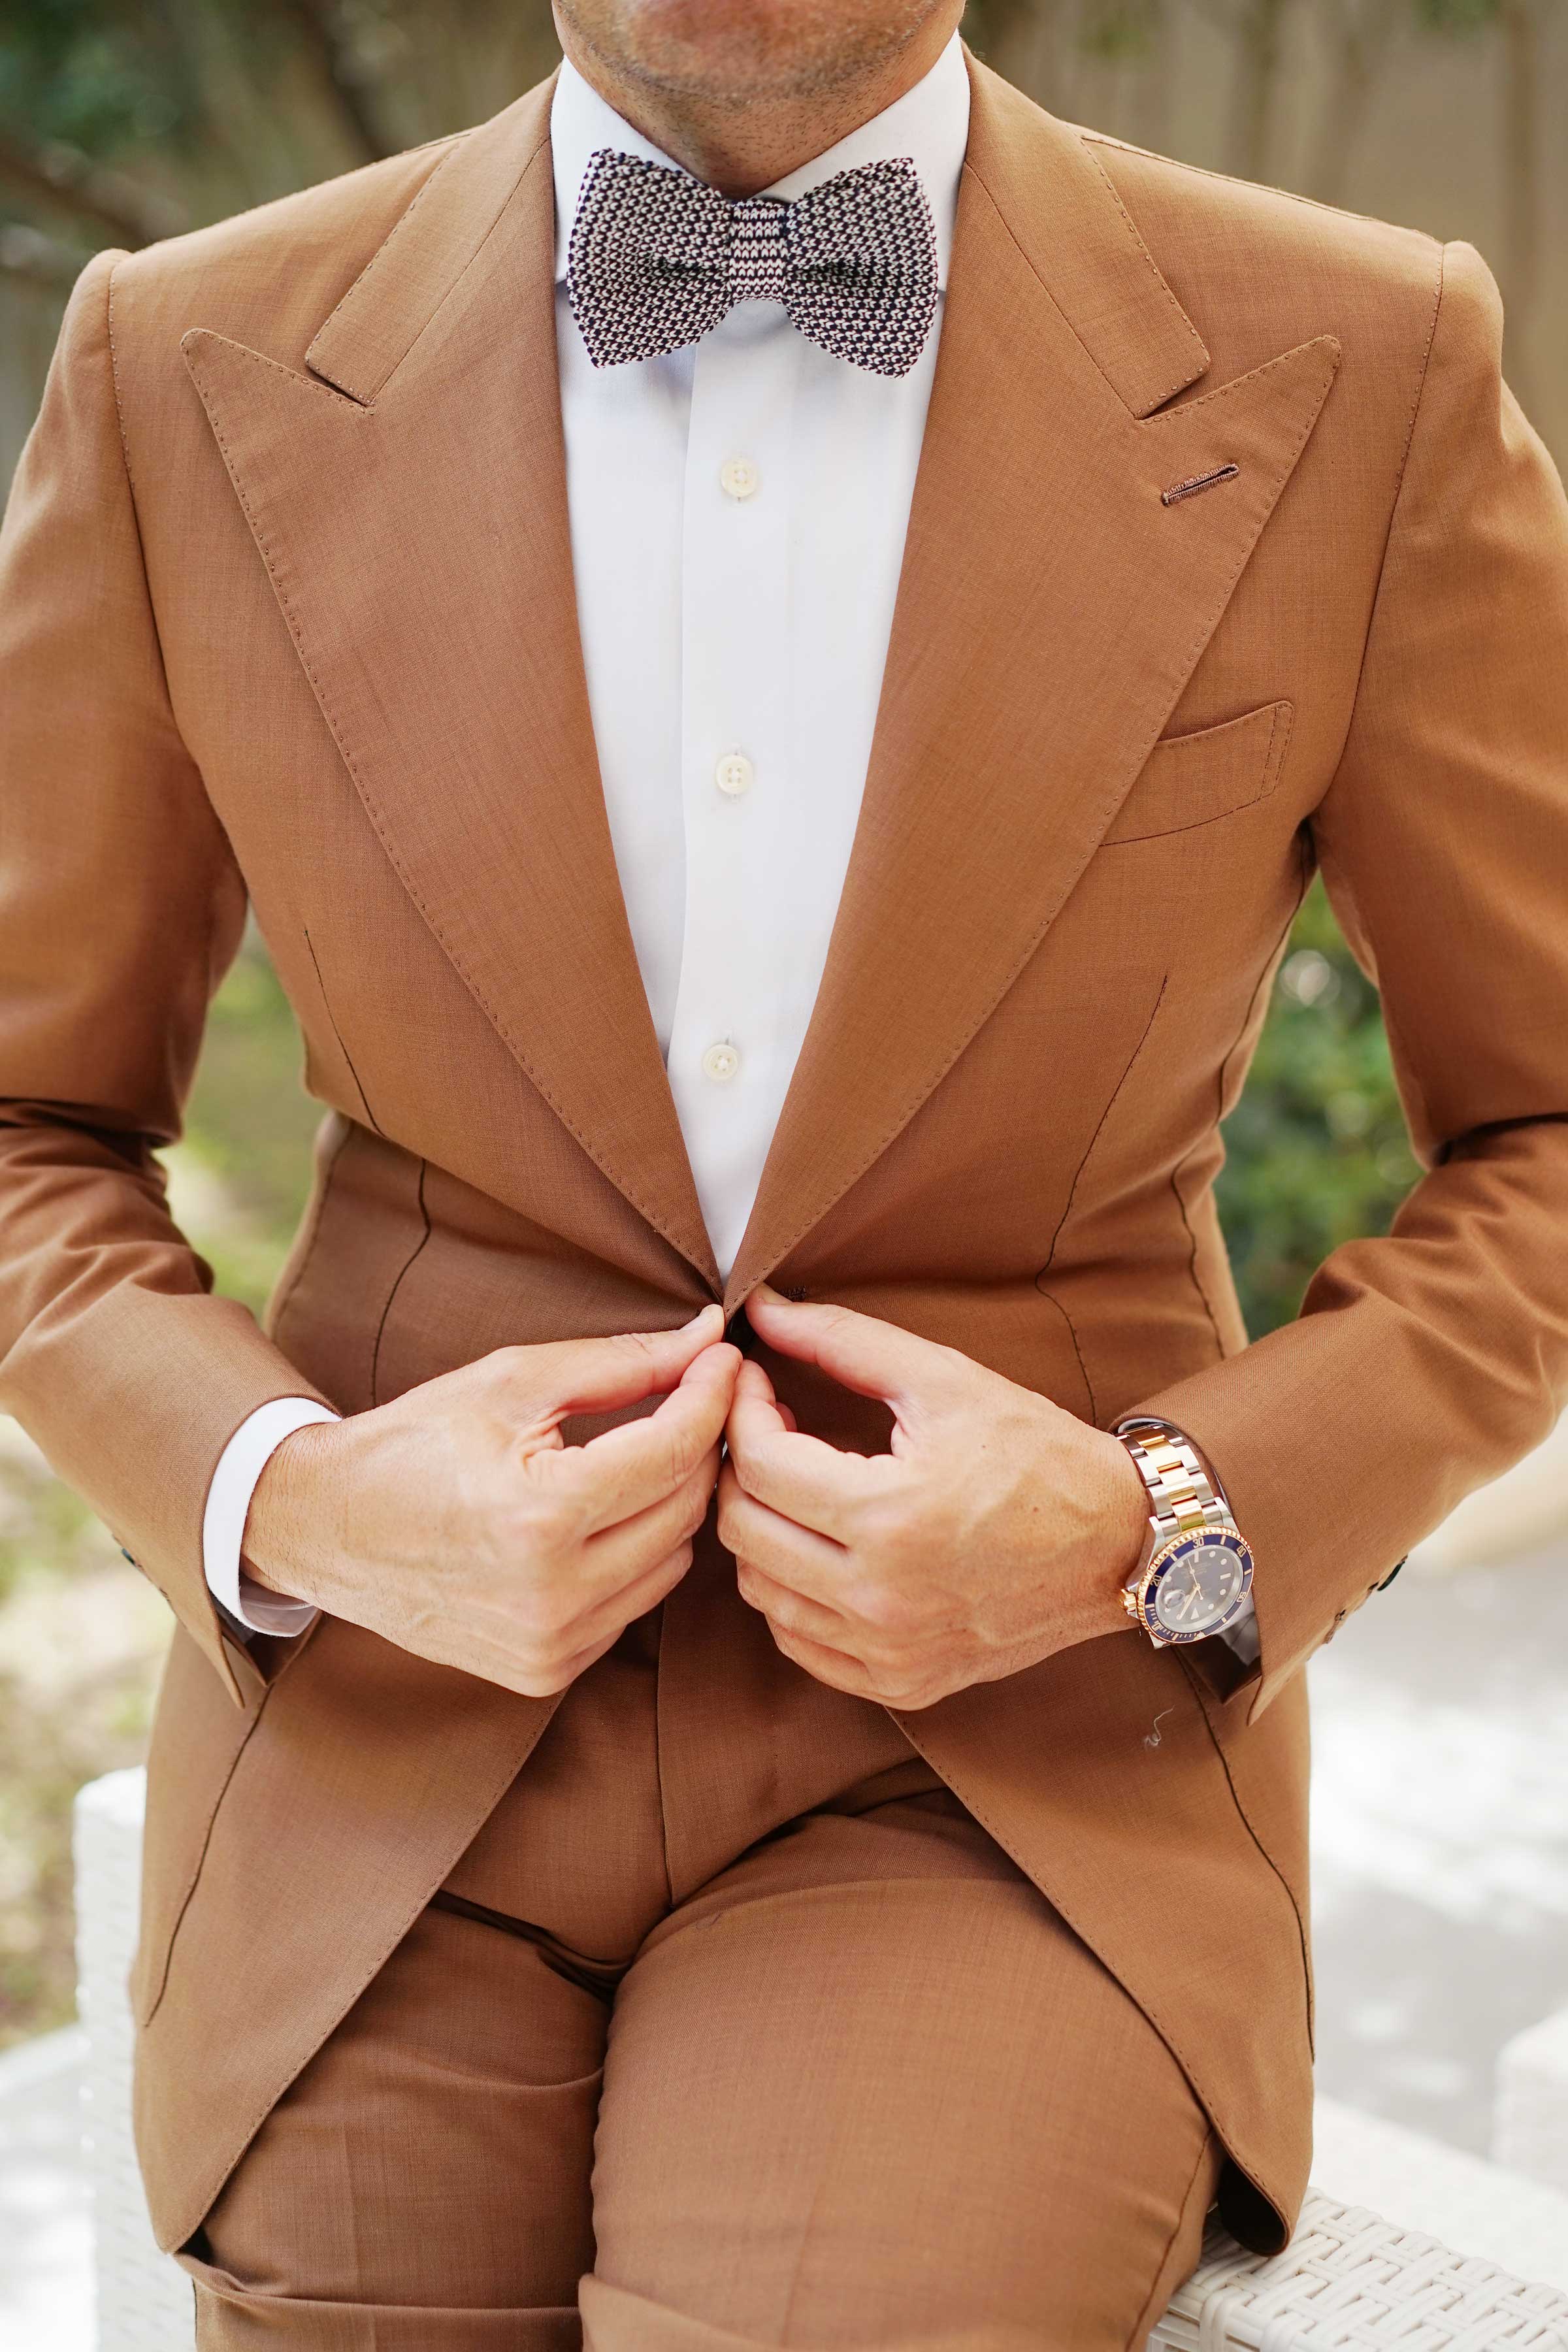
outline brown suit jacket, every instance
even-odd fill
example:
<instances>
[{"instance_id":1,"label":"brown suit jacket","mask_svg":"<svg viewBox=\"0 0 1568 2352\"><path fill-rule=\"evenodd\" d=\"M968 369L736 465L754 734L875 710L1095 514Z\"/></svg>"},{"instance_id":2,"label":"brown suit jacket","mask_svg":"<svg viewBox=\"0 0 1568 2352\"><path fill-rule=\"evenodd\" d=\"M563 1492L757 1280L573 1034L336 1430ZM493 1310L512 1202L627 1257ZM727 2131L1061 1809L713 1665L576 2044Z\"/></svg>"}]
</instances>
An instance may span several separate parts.
<instances>
[{"instance_id":1,"label":"brown suit jacket","mask_svg":"<svg viewBox=\"0 0 1568 2352\"><path fill-rule=\"evenodd\" d=\"M820 998L725 1302L768 1277L942 1339L1087 1417L1165 1411L1210 1449L1256 1548L1262 1670L1244 1680L1113 1635L904 1719L908 1734L1129 1989L1186 2068L1228 2148L1231 2218L1260 2243L1295 2214L1309 2165L1305 1660L1449 1506L1545 1433L1568 1367L1568 513L1552 467L1500 383L1496 289L1474 253L1169 163L1054 121L978 66L948 307L865 806ZM477 130L83 275L10 508L0 581L0 1308L5 1398L167 1593L180 1621L156 1729L142 1958L141 2137L161 2236L186 2236L272 2103L368 1980L526 1759L551 1711L328 1622L301 1645L237 1647L207 1599L199 1549L204 1495L225 1441L256 1405L307 1385L352 1412L500 1344L679 1322L720 1288L633 954L598 781L574 622L554 353L547 89ZM1342 1248L1317 1276L1302 1320L1247 1350L1210 1189L1289 924L1316 863L1380 988L1424 1176L1389 1237ZM264 1334L221 1298L168 1216L154 1148L174 1135L209 997L250 900L298 1013L324 1120L314 1197ZM862 1446L886 1441L881 1410L773 1366L804 1425ZM716 1672L716 1733L745 1714ZM1235 474L1171 504L1161 494L1223 467Z\"/></svg>"}]
</instances>

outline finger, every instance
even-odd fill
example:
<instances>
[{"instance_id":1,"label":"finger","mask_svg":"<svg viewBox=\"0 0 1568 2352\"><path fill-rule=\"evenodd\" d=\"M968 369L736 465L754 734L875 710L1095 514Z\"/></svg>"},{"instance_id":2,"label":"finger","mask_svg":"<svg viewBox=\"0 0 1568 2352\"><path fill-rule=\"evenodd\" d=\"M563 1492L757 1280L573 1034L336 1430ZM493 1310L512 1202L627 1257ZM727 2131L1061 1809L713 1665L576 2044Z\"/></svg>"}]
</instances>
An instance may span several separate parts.
<instances>
[{"instance_id":1,"label":"finger","mask_svg":"<svg viewBox=\"0 0 1568 2352\"><path fill-rule=\"evenodd\" d=\"M797 1416L790 1406L778 1397L770 1374L760 1361L753 1358L743 1360L737 1382L749 1380L756 1392L769 1399L785 1429L793 1432L798 1429Z\"/></svg>"},{"instance_id":2,"label":"finger","mask_svg":"<svg viewBox=\"0 0 1568 2352\"><path fill-rule=\"evenodd\" d=\"M844 1612L851 1570L850 1556L844 1547L745 1495L730 1463L723 1465L719 1481L719 1532L721 1540L739 1561L754 1565L790 1588L829 1609Z\"/></svg>"},{"instance_id":3,"label":"finger","mask_svg":"<svg viewBox=\"0 0 1568 2352\"><path fill-rule=\"evenodd\" d=\"M609 1430L582 1446L537 1456L537 1475L557 1476L578 1490L584 1507L584 1533L590 1534L625 1520L675 1492L717 1447L730 1407L740 1352L729 1345L710 1345L688 1369L679 1384L653 1412Z\"/></svg>"},{"instance_id":4,"label":"finger","mask_svg":"<svg viewBox=\"0 0 1568 2352\"><path fill-rule=\"evenodd\" d=\"M535 1696L553 1696L564 1690L614 1645L624 1627L615 1626L591 1645L553 1667L547 1675L525 1674L518 1678L514 1686L524 1695Z\"/></svg>"},{"instance_id":5,"label":"finger","mask_svg":"<svg viewBox=\"0 0 1568 2352\"><path fill-rule=\"evenodd\" d=\"M876 1700L879 1695L867 1670L853 1657L807 1638L795 1635L782 1626L769 1625L776 1647L786 1657L821 1683L861 1698Z\"/></svg>"},{"instance_id":6,"label":"finger","mask_svg":"<svg viewBox=\"0 0 1568 2352\"><path fill-rule=\"evenodd\" d=\"M764 1367L754 1359L743 1359L737 1370L731 1414L743 1400L749 1409L749 1419L756 1431L785 1428L784 1413L770 1376Z\"/></svg>"},{"instance_id":7,"label":"finger","mask_svg":"<svg viewBox=\"0 0 1568 2352\"><path fill-rule=\"evenodd\" d=\"M550 1343L502 1352L517 1357L516 1372L520 1393L531 1401L534 1411L557 1419L577 1412L607 1411L673 1391L695 1360L722 1337L724 1310L715 1301L679 1328Z\"/></svg>"},{"instance_id":8,"label":"finger","mask_svg":"<svg viewBox=\"0 0 1568 2352\"><path fill-rule=\"evenodd\" d=\"M589 1537L583 1548L581 1575L585 1603L621 1591L645 1573L649 1563L664 1557L694 1536L709 1512L720 1462L715 1447L702 1459L697 1469L679 1487L637 1513Z\"/></svg>"},{"instance_id":9,"label":"finger","mask_svg":"<svg viewBox=\"0 0 1568 2352\"><path fill-rule=\"evenodd\" d=\"M616 1639L626 1626L655 1608L681 1581L691 1565L692 1545L688 1539L648 1565L635 1579L606 1593L569 1629L567 1638L581 1654L579 1645L588 1644L597 1655Z\"/></svg>"},{"instance_id":10,"label":"finger","mask_svg":"<svg viewBox=\"0 0 1568 2352\"><path fill-rule=\"evenodd\" d=\"M742 1599L775 1626L855 1657L859 1654L853 1626L841 1612L800 1594L750 1561L737 1562L738 1587Z\"/></svg>"},{"instance_id":11,"label":"finger","mask_svg":"<svg viewBox=\"0 0 1568 2352\"><path fill-rule=\"evenodd\" d=\"M845 1387L898 1406L938 1400L952 1389L964 1360L953 1351L876 1318L829 1303L789 1301L764 1284L758 1286L746 1300L747 1318L761 1338L780 1354L814 1364Z\"/></svg>"},{"instance_id":12,"label":"finger","mask_svg":"<svg viewBox=\"0 0 1568 2352\"><path fill-rule=\"evenodd\" d=\"M818 1681L902 1713L924 1711L965 1685L940 1677L910 1683L892 1675L868 1667L850 1654L770 1622L770 1630L778 1650Z\"/></svg>"},{"instance_id":13,"label":"finger","mask_svg":"<svg viewBox=\"0 0 1568 2352\"><path fill-rule=\"evenodd\" d=\"M843 1452L813 1436L801 1434L784 1423L764 1371L752 1360L742 1365L726 1427L730 1458L743 1492L802 1525L842 1541L859 1506L889 1475L864 1456ZM877 1464L892 1462L893 1456L877 1457Z\"/></svg>"}]
</instances>

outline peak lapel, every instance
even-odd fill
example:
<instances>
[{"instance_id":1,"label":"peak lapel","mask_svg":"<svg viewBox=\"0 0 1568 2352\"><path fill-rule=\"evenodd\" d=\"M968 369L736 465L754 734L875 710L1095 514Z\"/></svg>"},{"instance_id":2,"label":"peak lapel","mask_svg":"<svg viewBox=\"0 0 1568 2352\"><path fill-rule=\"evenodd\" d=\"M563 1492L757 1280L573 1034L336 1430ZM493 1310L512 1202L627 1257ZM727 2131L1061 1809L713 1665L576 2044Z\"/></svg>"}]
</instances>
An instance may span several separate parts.
<instances>
[{"instance_id":1,"label":"peak lapel","mask_svg":"<svg viewBox=\"0 0 1568 2352\"><path fill-rule=\"evenodd\" d=\"M546 1100L626 1198L717 1288L716 1269L635 957L600 784L575 616L554 341L553 219L546 86L455 146L316 338L304 377L207 330L187 334L184 353L318 701L388 856L446 954Z\"/></svg>"},{"instance_id":2,"label":"peak lapel","mask_svg":"<svg viewBox=\"0 0 1568 2352\"><path fill-rule=\"evenodd\" d=\"M1093 853L1194 668L1311 429L1338 365L1338 345L1324 336L1162 415L1157 410L1205 373L1208 354L1083 142L981 68L973 68L973 109L939 357L862 814L818 1000L728 1290L732 1308L786 1254L904 1127L1016 978ZM1163 488L1230 465L1237 474L1202 496L1163 505Z\"/></svg>"}]
</instances>

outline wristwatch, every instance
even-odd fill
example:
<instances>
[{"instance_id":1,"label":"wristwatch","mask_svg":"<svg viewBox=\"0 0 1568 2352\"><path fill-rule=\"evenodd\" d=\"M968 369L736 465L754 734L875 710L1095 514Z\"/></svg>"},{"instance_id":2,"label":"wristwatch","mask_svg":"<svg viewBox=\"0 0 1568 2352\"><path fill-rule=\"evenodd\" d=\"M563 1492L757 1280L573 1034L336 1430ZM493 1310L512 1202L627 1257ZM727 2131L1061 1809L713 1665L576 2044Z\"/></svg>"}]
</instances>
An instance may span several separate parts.
<instances>
[{"instance_id":1,"label":"wristwatch","mask_svg":"<svg viewBox=\"0 0 1568 2352\"><path fill-rule=\"evenodd\" d=\"M1159 1419L1134 1416L1117 1423L1111 1433L1122 1443L1145 1483L1151 1503L1149 1528L1136 1570L1122 1588L1126 1613L1160 1646L1194 1642L1220 1632L1238 1615L1253 1581L1251 1549L1238 1529L1223 1491L1184 1432Z\"/></svg>"}]
</instances>

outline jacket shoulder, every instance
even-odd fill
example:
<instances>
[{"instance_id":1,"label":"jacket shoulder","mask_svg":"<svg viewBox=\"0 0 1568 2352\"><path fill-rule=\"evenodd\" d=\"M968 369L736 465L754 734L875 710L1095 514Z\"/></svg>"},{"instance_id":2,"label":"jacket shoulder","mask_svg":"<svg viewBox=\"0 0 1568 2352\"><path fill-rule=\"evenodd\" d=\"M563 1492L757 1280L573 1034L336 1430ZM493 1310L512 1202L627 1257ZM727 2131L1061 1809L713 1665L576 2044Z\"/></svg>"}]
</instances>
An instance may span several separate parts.
<instances>
[{"instance_id":1,"label":"jacket shoulder","mask_svg":"<svg viewBox=\"0 0 1568 2352\"><path fill-rule=\"evenodd\" d=\"M362 167L213 224L121 257L115 262L113 290L117 352L123 362L123 348L176 354L181 336L191 327L210 328L298 370L316 331L437 173L474 133L462 131Z\"/></svg>"},{"instance_id":2,"label":"jacket shoulder","mask_svg":"<svg viewBox=\"0 0 1568 2352\"><path fill-rule=\"evenodd\" d=\"M1350 353L1401 352L1427 340L1443 283L1444 247L1426 233L1353 213L1279 189L1231 177L1131 145L1096 130L1079 129L1086 151L1103 172L1168 283L1214 351L1246 364L1321 331L1333 331Z\"/></svg>"}]
</instances>

